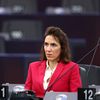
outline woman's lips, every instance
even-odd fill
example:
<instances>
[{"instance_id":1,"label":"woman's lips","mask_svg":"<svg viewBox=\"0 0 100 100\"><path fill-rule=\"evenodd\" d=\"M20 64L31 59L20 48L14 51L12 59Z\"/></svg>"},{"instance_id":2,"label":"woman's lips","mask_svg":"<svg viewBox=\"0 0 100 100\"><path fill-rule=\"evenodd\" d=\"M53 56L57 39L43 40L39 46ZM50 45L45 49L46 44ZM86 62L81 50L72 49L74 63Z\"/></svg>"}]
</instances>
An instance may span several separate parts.
<instances>
[{"instance_id":1,"label":"woman's lips","mask_svg":"<svg viewBox=\"0 0 100 100\"><path fill-rule=\"evenodd\" d=\"M47 54L48 57L53 55L51 54Z\"/></svg>"}]
</instances>

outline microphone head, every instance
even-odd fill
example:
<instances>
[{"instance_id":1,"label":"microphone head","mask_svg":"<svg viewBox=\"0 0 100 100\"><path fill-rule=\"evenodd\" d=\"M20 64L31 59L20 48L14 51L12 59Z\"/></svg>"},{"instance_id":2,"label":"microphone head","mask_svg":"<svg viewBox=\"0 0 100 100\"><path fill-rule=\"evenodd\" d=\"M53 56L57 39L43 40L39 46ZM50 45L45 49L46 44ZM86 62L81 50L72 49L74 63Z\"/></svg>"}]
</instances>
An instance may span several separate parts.
<instances>
[{"instance_id":1,"label":"microphone head","mask_svg":"<svg viewBox=\"0 0 100 100\"><path fill-rule=\"evenodd\" d=\"M25 91L24 86L20 85L16 85L15 87L14 85L13 91L14 93L21 92Z\"/></svg>"},{"instance_id":2,"label":"microphone head","mask_svg":"<svg viewBox=\"0 0 100 100\"><path fill-rule=\"evenodd\" d=\"M67 100L67 95L63 94L60 94L56 96L56 100Z\"/></svg>"}]
</instances>

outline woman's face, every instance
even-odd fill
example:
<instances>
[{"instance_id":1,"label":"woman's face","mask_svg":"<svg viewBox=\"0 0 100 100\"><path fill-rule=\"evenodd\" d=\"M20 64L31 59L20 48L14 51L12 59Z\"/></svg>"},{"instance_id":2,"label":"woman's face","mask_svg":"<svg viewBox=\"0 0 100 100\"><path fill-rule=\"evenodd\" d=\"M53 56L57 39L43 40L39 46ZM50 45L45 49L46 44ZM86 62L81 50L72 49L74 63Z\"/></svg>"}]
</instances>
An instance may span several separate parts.
<instances>
[{"instance_id":1,"label":"woman's face","mask_svg":"<svg viewBox=\"0 0 100 100\"><path fill-rule=\"evenodd\" d=\"M61 46L58 39L51 35L50 35L46 36L46 37L44 41L44 48L45 54L47 58L48 61L58 61L60 56L61 50Z\"/></svg>"}]
</instances>

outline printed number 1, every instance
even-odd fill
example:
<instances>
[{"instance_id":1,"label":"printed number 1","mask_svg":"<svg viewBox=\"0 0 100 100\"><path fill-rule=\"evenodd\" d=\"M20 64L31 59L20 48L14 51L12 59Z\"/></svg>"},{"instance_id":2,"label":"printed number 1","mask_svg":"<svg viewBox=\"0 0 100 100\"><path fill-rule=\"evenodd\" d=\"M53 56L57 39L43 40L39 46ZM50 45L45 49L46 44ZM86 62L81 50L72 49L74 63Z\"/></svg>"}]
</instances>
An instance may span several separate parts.
<instances>
[{"instance_id":1,"label":"printed number 1","mask_svg":"<svg viewBox=\"0 0 100 100\"><path fill-rule=\"evenodd\" d=\"M3 99L5 96L5 88L3 86L2 90L1 88L2 94Z\"/></svg>"},{"instance_id":2,"label":"printed number 1","mask_svg":"<svg viewBox=\"0 0 100 100\"><path fill-rule=\"evenodd\" d=\"M0 100L6 98L4 99L8 98L9 94L8 96L9 93L8 88L8 86L0 86Z\"/></svg>"}]
</instances>

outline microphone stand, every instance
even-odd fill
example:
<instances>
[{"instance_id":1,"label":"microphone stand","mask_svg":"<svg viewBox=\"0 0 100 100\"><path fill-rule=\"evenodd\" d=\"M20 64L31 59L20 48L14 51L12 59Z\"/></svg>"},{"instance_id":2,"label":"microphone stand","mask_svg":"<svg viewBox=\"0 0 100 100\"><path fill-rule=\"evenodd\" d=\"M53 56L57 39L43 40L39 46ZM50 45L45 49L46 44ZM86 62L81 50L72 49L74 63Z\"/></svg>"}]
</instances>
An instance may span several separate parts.
<instances>
[{"instance_id":1,"label":"microphone stand","mask_svg":"<svg viewBox=\"0 0 100 100\"><path fill-rule=\"evenodd\" d=\"M91 66L93 63L93 61L95 57L97 51L100 44L100 36L95 47L93 55L89 65L89 67L87 71L87 79L88 77L88 76Z\"/></svg>"}]
</instances>

